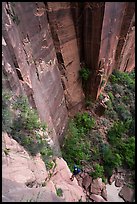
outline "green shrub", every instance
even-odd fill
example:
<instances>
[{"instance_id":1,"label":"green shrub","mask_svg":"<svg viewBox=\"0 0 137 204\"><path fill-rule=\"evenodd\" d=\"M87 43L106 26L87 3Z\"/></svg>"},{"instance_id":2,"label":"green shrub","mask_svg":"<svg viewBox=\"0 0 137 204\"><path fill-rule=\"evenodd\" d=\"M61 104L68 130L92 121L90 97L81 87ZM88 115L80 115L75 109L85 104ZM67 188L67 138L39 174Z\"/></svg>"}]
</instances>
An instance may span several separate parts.
<instances>
[{"instance_id":1,"label":"green shrub","mask_svg":"<svg viewBox=\"0 0 137 204\"><path fill-rule=\"evenodd\" d=\"M108 92L108 94L112 102L114 99L114 97L112 92Z\"/></svg>"},{"instance_id":2,"label":"green shrub","mask_svg":"<svg viewBox=\"0 0 137 204\"><path fill-rule=\"evenodd\" d=\"M102 144L101 150L102 154L103 163L104 169L106 176L108 176L108 177L112 175L112 172L116 167L121 166L122 162L121 156L117 153L116 154L112 148L109 148L111 147L107 144Z\"/></svg>"},{"instance_id":3,"label":"green shrub","mask_svg":"<svg viewBox=\"0 0 137 204\"><path fill-rule=\"evenodd\" d=\"M128 105L127 103L129 102L129 96L125 95L122 97L122 101Z\"/></svg>"},{"instance_id":4,"label":"green shrub","mask_svg":"<svg viewBox=\"0 0 137 204\"><path fill-rule=\"evenodd\" d=\"M99 100L103 100L103 98L104 98L102 94L99 95Z\"/></svg>"},{"instance_id":5,"label":"green shrub","mask_svg":"<svg viewBox=\"0 0 137 204\"><path fill-rule=\"evenodd\" d=\"M105 126L105 127L109 126L110 121L108 119L104 118L100 118L100 121L101 125Z\"/></svg>"},{"instance_id":6,"label":"green shrub","mask_svg":"<svg viewBox=\"0 0 137 204\"><path fill-rule=\"evenodd\" d=\"M81 69L80 69L79 73L81 78L82 78L83 81L87 81L89 78L90 72L88 68L84 67Z\"/></svg>"},{"instance_id":7,"label":"green shrub","mask_svg":"<svg viewBox=\"0 0 137 204\"><path fill-rule=\"evenodd\" d=\"M40 152L43 160L45 162L45 166L49 161L50 156L51 157L53 153L51 149L46 140L46 137L44 133L46 130L46 125L40 121L37 113L34 109L30 108L27 98L27 97L23 96L19 96L15 98L13 98L12 94L7 93L3 91L3 125L4 130L11 134L12 137L21 145L33 156ZM43 138L41 134L41 133L43 134ZM40 133L39 132L39 131L43 131Z\"/></svg>"},{"instance_id":8,"label":"green shrub","mask_svg":"<svg viewBox=\"0 0 137 204\"><path fill-rule=\"evenodd\" d=\"M132 73L122 72L119 70L114 70L111 76L110 77L110 81L113 83L119 83L125 85L127 85L128 88L134 91L135 87L135 75L134 70Z\"/></svg>"},{"instance_id":9,"label":"green shrub","mask_svg":"<svg viewBox=\"0 0 137 204\"><path fill-rule=\"evenodd\" d=\"M92 179L100 178L104 178L104 170L103 166L102 166L99 164L95 164L95 165L94 167L95 171L91 173L91 176L94 178Z\"/></svg>"},{"instance_id":10,"label":"green shrub","mask_svg":"<svg viewBox=\"0 0 137 204\"><path fill-rule=\"evenodd\" d=\"M106 109L105 112L105 114L107 117L116 121L118 120L118 116L116 112L117 111L115 111L112 109Z\"/></svg>"},{"instance_id":11,"label":"green shrub","mask_svg":"<svg viewBox=\"0 0 137 204\"><path fill-rule=\"evenodd\" d=\"M127 165L129 168L133 170L134 168L135 170L135 137L132 137L128 138L128 140L123 144L122 149L121 156L122 154L123 163Z\"/></svg>"},{"instance_id":12,"label":"green shrub","mask_svg":"<svg viewBox=\"0 0 137 204\"><path fill-rule=\"evenodd\" d=\"M100 159L100 153L99 148L94 146L92 150L93 153L91 155L92 160L97 161L101 160Z\"/></svg>"},{"instance_id":13,"label":"green shrub","mask_svg":"<svg viewBox=\"0 0 137 204\"><path fill-rule=\"evenodd\" d=\"M87 112L81 114L79 113L77 114L75 118L75 122L76 126L78 129L78 130L81 134L85 134L89 132L89 130L90 130L94 127L95 123L95 122L94 118L91 118Z\"/></svg>"},{"instance_id":14,"label":"green shrub","mask_svg":"<svg viewBox=\"0 0 137 204\"><path fill-rule=\"evenodd\" d=\"M112 86L112 90L114 94L118 94L116 93L120 94L120 96L124 95L124 90L123 85L119 84L115 84Z\"/></svg>"},{"instance_id":15,"label":"green shrub","mask_svg":"<svg viewBox=\"0 0 137 204\"><path fill-rule=\"evenodd\" d=\"M86 97L85 102L85 106L87 107L91 107L93 105L92 101L90 97Z\"/></svg>"},{"instance_id":16,"label":"green shrub","mask_svg":"<svg viewBox=\"0 0 137 204\"><path fill-rule=\"evenodd\" d=\"M123 134L127 131L127 127L125 125L122 121L118 121L120 122L115 122L108 132L108 139L110 143L110 144L115 145L117 144L118 139L122 137Z\"/></svg>"},{"instance_id":17,"label":"green shrub","mask_svg":"<svg viewBox=\"0 0 137 204\"><path fill-rule=\"evenodd\" d=\"M52 169L53 165L53 162L52 161L48 161L47 158L45 162L46 168L48 170Z\"/></svg>"},{"instance_id":18,"label":"green shrub","mask_svg":"<svg viewBox=\"0 0 137 204\"><path fill-rule=\"evenodd\" d=\"M73 171L73 168L74 164L81 165L81 161L89 161L90 157L90 143L81 132L76 125L77 124L73 121L75 120L71 120L69 124L68 130L66 136L64 140L64 145L63 143L62 152L63 158L67 161L68 165L69 166L71 171Z\"/></svg>"},{"instance_id":19,"label":"green shrub","mask_svg":"<svg viewBox=\"0 0 137 204\"><path fill-rule=\"evenodd\" d=\"M135 120L133 119L131 120L130 121L129 128L129 132L127 132L131 135L135 135Z\"/></svg>"},{"instance_id":20,"label":"green shrub","mask_svg":"<svg viewBox=\"0 0 137 204\"><path fill-rule=\"evenodd\" d=\"M61 188L57 188L56 191L57 196L62 197L63 196L63 192Z\"/></svg>"},{"instance_id":21,"label":"green shrub","mask_svg":"<svg viewBox=\"0 0 137 204\"><path fill-rule=\"evenodd\" d=\"M118 114L120 120L125 121L130 118L131 118L131 114L129 110L128 111L124 104L121 104L115 107L115 108Z\"/></svg>"},{"instance_id":22,"label":"green shrub","mask_svg":"<svg viewBox=\"0 0 137 204\"><path fill-rule=\"evenodd\" d=\"M109 79L111 83L118 83L118 78L113 74L112 74Z\"/></svg>"},{"instance_id":23,"label":"green shrub","mask_svg":"<svg viewBox=\"0 0 137 204\"><path fill-rule=\"evenodd\" d=\"M110 110L114 109L113 108L111 100L108 100L106 103L108 109Z\"/></svg>"},{"instance_id":24,"label":"green shrub","mask_svg":"<svg viewBox=\"0 0 137 204\"><path fill-rule=\"evenodd\" d=\"M35 110L29 107L29 104L26 97L22 96L20 96L16 98L15 103L12 104L12 108L17 112L16 116L13 122L11 134L14 139L20 144L24 146L27 151L33 156L35 155L46 145L45 138L41 138L41 135L37 132L41 129L44 132L46 128L45 124L41 123L39 119L38 115ZM47 151L46 146L45 146L45 150Z\"/></svg>"}]
</instances>

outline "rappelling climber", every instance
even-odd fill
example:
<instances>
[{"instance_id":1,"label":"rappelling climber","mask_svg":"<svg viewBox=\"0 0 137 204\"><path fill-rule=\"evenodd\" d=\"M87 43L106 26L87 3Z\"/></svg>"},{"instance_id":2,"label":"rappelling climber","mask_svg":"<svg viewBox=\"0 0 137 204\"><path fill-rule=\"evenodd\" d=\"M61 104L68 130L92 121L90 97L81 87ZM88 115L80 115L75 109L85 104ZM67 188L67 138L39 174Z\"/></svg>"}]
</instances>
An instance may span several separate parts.
<instances>
[{"instance_id":1,"label":"rappelling climber","mask_svg":"<svg viewBox=\"0 0 137 204\"><path fill-rule=\"evenodd\" d=\"M79 168L75 165L74 164L74 169L71 177L70 180L73 181L75 176L79 174L81 172L80 168Z\"/></svg>"}]
</instances>

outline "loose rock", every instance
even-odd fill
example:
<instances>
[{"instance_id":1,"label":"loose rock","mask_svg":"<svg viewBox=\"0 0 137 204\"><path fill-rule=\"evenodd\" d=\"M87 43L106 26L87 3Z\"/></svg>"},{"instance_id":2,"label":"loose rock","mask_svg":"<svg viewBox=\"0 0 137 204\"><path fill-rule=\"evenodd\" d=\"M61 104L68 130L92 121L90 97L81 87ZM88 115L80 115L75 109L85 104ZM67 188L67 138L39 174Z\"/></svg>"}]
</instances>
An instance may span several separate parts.
<instances>
[{"instance_id":1,"label":"loose rock","mask_svg":"<svg viewBox=\"0 0 137 204\"><path fill-rule=\"evenodd\" d=\"M92 177L88 175L86 175L83 179L83 180L82 184L85 189L87 190L90 185L91 185L92 181Z\"/></svg>"},{"instance_id":2,"label":"loose rock","mask_svg":"<svg viewBox=\"0 0 137 204\"><path fill-rule=\"evenodd\" d=\"M133 199L134 194L134 190L130 188L125 185L124 187L123 185L123 187L119 193L119 196L123 198L125 201L126 202L133 202L134 197Z\"/></svg>"},{"instance_id":3,"label":"loose rock","mask_svg":"<svg viewBox=\"0 0 137 204\"><path fill-rule=\"evenodd\" d=\"M102 179L100 178L96 178L98 179L94 179L91 185L90 192L94 194L101 195L101 190L102 192L103 186Z\"/></svg>"},{"instance_id":4,"label":"loose rock","mask_svg":"<svg viewBox=\"0 0 137 204\"><path fill-rule=\"evenodd\" d=\"M90 199L91 199L96 202L106 202L102 197L102 196L94 194L92 194L91 196L90 194Z\"/></svg>"}]
</instances>

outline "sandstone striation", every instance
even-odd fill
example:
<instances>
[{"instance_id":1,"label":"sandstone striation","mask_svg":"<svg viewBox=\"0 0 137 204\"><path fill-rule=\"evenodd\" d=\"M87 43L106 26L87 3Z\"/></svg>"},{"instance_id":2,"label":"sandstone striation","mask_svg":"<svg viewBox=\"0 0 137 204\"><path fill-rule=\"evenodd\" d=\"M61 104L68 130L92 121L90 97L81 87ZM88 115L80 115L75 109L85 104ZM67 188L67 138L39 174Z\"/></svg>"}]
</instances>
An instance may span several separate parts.
<instances>
[{"instance_id":1,"label":"sandstone striation","mask_svg":"<svg viewBox=\"0 0 137 204\"><path fill-rule=\"evenodd\" d=\"M61 158L56 158L55 163L56 164L54 170L50 172L47 171L44 163L39 155L32 157L27 153L25 149L21 146L13 139L6 133L3 133L3 142L2 146L3 150L2 155L2 170L3 186L2 190L3 198L3 202L11 200L13 202L21 202L29 200L36 201L57 202L62 201L60 202L66 201L71 202L75 201L76 202L81 199L83 201L87 200L85 195L82 188L78 184L75 178L73 182L70 180L71 174L66 162ZM57 189L62 189L63 195L62 197L57 196ZM8 154L5 154L5 149L8 149Z\"/></svg>"},{"instance_id":2,"label":"sandstone striation","mask_svg":"<svg viewBox=\"0 0 137 204\"><path fill-rule=\"evenodd\" d=\"M88 95L95 99L99 96L114 68L117 68L124 71L130 71L135 67L134 52L135 24L134 9L135 5L134 2L86 2L82 3L78 2L26 2L22 3L18 2L2 2L2 36L3 75L5 78L5 85L17 95L22 94L27 95L31 106L37 110L42 121L46 122L52 130L51 136L55 143L61 143L68 119L68 115L73 115L82 108L85 97L82 86L82 82L79 76L79 71L83 63L89 68L90 72L87 89Z\"/></svg>"}]
</instances>

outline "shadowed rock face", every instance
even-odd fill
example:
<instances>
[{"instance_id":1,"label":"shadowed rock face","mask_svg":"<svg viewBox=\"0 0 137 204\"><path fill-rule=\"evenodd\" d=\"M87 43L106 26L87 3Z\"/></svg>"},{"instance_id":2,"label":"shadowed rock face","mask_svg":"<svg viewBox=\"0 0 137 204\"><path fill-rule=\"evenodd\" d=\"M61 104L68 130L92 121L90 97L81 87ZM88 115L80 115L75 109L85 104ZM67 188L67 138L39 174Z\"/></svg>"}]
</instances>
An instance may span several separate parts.
<instances>
[{"instance_id":1,"label":"shadowed rock face","mask_svg":"<svg viewBox=\"0 0 137 204\"><path fill-rule=\"evenodd\" d=\"M94 99L96 99L104 87L110 74L114 68L124 71L130 71L135 67L134 52L135 21L134 16L134 2L84 2L86 3L75 2L3 2L2 7L2 23L3 21L2 31L3 73L6 81L4 84L16 94L24 93L28 98L31 106L37 110L41 119L46 122L52 131L51 136L55 142L61 143L63 139L63 135L68 119L68 115L73 115L82 108L83 104L84 96L82 85L79 75L80 63L84 62L90 70L90 77L88 81L88 93Z\"/></svg>"}]
</instances>

